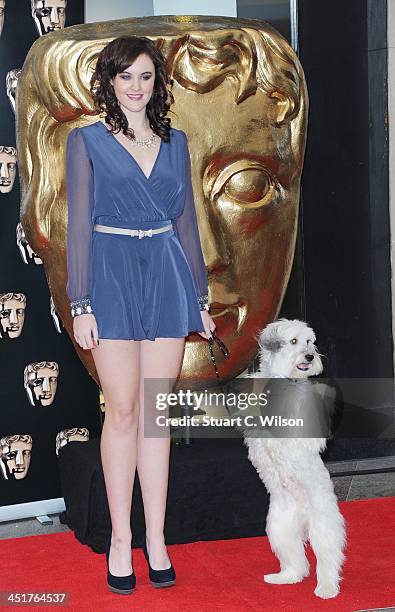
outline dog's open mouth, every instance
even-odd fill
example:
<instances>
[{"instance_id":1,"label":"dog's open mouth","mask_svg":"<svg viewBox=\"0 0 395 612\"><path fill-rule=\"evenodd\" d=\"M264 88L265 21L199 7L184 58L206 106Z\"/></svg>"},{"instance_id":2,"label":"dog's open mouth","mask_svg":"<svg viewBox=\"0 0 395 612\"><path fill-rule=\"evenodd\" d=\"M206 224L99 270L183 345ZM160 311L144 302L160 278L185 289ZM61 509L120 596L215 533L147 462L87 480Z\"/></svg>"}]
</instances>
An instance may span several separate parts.
<instances>
[{"instance_id":1,"label":"dog's open mouth","mask_svg":"<svg viewBox=\"0 0 395 612\"><path fill-rule=\"evenodd\" d=\"M296 365L296 368L302 371L306 371L310 369L311 367L311 363L305 362L301 362L301 363Z\"/></svg>"}]
</instances>

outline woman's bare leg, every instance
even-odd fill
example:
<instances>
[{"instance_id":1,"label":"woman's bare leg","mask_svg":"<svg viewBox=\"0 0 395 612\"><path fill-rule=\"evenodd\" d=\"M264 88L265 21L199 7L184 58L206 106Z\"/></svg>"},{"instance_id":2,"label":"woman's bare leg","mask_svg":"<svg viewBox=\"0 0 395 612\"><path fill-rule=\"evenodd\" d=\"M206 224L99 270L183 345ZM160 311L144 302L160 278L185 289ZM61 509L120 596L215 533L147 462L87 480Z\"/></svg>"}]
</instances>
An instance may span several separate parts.
<instances>
[{"instance_id":1,"label":"woman's bare leg","mask_svg":"<svg viewBox=\"0 0 395 612\"><path fill-rule=\"evenodd\" d=\"M91 351L96 367L105 400L105 418L101 438L101 456L112 525L112 540L109 561L111 574L118 576L128 575L132 572L131 553L131 529L130 522L132 497L137 457L137 436L139 405L139 365L140 341L104 339L101 338L99 346Z\"/></svg>"},{"instance_id":2,"label":"woman's bare leg","mask_svg":"<svg viewBox=\"0 0 395 612\"><path fill-rule=\"evenodd\" d=\"M147 540L147 546L151 565L153 569L164 569L170 567L170 562L166 549L164 539L164 526L168 485L170 442L170 436L156 437L144 437L144 378L176 379L180 371L184 354L185 338L156 338L155 341L141 340L140 367L140 412L138 429L137 452L137 467L144 506ZM164 383L163 388L164 392L172 391L172 387ZM158 427L162 434L166 431L164 427ZM150 401L146 394L146 402Z\"/></svg>"}]
</instances>

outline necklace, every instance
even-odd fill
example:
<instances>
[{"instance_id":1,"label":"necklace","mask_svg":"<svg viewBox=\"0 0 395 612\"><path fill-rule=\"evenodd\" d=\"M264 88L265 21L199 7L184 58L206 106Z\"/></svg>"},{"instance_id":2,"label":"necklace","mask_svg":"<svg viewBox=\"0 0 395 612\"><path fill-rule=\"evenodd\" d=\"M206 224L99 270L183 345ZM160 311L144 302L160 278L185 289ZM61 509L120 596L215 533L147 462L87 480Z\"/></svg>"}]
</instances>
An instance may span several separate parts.
<instances>
[{"instance_id":1,"label":"necklace","mask_svg":"<svg viewBox=\"0 0 395 612\"><path fill-rule=\"evenodd\" d=\"M148 148L154 145L156 141L157 137L157 135L153 132L152 132L150 137L147 138L142 140L138 140L136 137L133 141L128 139L131 144L135 146L141 147Z\"/></svg>"},{"instance_id":2,"label":"necklace","mask_svg":"<svg viewBox=\"0 0 395 612\"><path fill-rule=\"evenodd\" d=\"M152 147L155 143L157 138L157 134L155 134L152 130L151 135L151 136L145 139L140 140L136 138L133 140L127 138L128 142L129 142L134 146L146 148ZM120 136L124 136L123 132ZM105 125L103 121L101 122Z\"/></svg>"}]
</instances>

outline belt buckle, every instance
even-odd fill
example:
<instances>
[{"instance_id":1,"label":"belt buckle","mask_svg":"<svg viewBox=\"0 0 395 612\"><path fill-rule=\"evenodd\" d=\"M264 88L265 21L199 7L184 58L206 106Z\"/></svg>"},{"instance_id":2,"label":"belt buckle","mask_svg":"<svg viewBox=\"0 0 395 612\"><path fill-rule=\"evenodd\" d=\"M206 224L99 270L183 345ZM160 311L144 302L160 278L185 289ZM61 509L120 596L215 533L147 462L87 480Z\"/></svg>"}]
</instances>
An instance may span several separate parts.
<instances>
[{"instance_id":1,"label":"belt buckle","mask_svg":"<svg viewBox=\"0 0 395 612\"><path fill-rule=\"evenodd\" d=\"M139 229L138 231L138 235L139 239L143 238L145 236L152 237L152 228L148 229L150 230L143 230Z\"/></svg>"}]
</instances>

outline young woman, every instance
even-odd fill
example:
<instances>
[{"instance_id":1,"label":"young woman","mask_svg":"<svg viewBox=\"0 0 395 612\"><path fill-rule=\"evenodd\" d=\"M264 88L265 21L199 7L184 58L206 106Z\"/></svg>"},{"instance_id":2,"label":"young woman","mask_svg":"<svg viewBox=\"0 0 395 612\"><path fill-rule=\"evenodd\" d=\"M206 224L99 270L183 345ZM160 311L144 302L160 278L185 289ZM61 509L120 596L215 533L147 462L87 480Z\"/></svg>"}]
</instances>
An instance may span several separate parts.
<instances>
[{"instance_id":1,"label":"young woman","mask_svg":"<svg viewBox=\"0 0 395 612\"><path fill-rule=\"evenodd\" d=\"M200 243L192 188L189 150L185 133L172 127L166 115L174 99L167 87L171 82L166 73L164 57L151 40L145 37L129 36L113 40L101 51L91 82L91 90L98 115L106 113L105 119L70 131L67 143L67 188L68 210L67 249L68 274L67 293L71 303L75 340L83 349L91 349L106 404L106 415L101 438L101 455L113 531L107 545L107 580L111 590L122 593L132 593L136 583L131 554L131 503L135 472L137 467L142 492L146 526L145 553L153 586L169 586L175 583L175 572L167 553L164 538L164 524L168 482L170 436L144 437L144 378L176 379L181 369L186 335L195 331L207 340L216 326L209 313L207 275Z\"/></svg>"}]
</instances>

